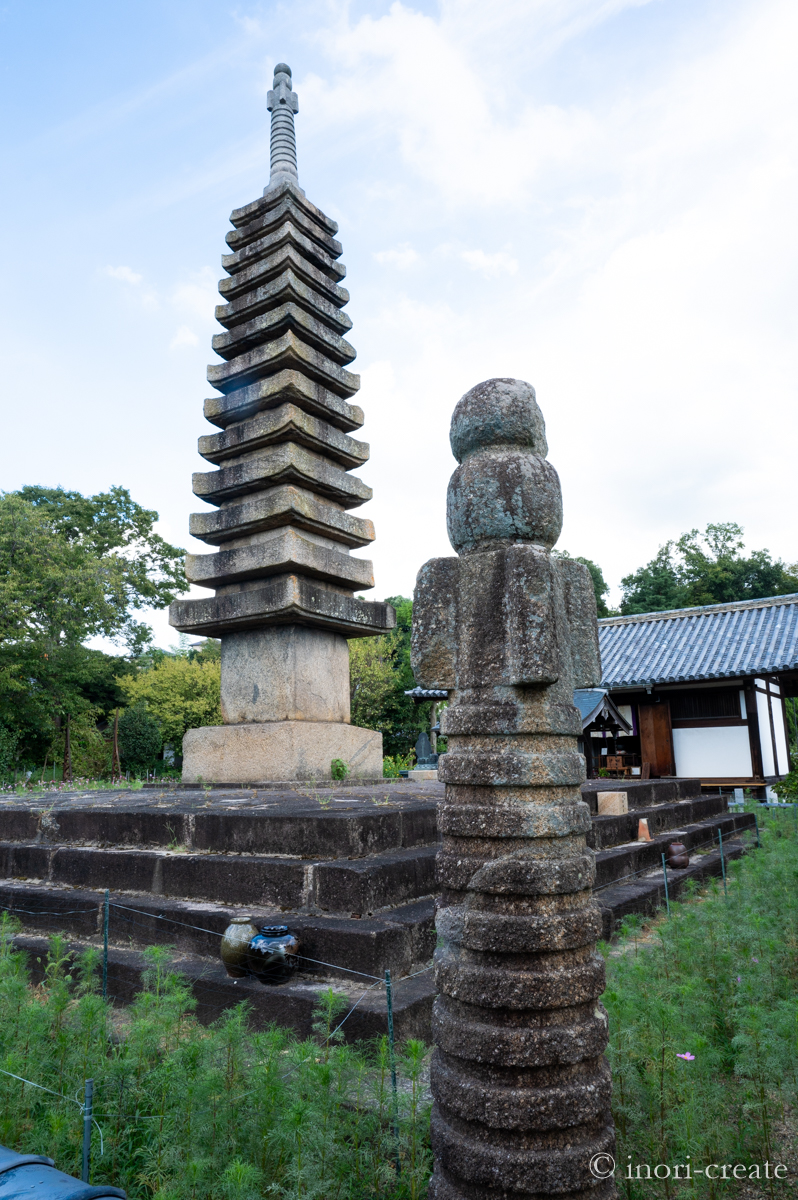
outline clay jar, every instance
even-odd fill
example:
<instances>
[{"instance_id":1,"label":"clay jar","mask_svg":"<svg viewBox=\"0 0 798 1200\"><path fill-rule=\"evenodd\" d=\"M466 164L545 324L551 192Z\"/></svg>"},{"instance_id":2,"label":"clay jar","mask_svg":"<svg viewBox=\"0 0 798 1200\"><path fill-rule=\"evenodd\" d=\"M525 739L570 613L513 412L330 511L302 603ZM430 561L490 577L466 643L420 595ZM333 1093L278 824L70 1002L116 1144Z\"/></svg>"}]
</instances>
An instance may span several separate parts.
<instances>
[{"instance_id":1,"label":"clay jar","mask_svg":"<svg viewBox=\"0 0 798 1200\"><path fill-rule=\"evenodd\" d=\"M689 856L686 847L681 843L673 843L669 845L666 860L668 866L672 869L686 869L689 865Z\"/></svg>"},{"instance_id":2,"label":"clay jar","mask_svg":"<svg viewBox=\"0 0 798 1200\"><path fill-rule=\"evenodd\" d=\"M233 918L223 935L221 946L221 957L229 976L236 978L246 977L249 973L246 960L251 940L258 935L258 929L254 924L251 916L247 915Z\"/></svg>"},{"instance_id":3,"label":"clay jar","mask_svg":"<svg viewBox=\"0 0 798 1200\"><path fill-rule=\"evenodd\" d=\"M283 925L263 926L250 943L246 961L249 969L261 982L274 985L287 982L298 963L299 939Z\"/></svg>"}]
</instances>

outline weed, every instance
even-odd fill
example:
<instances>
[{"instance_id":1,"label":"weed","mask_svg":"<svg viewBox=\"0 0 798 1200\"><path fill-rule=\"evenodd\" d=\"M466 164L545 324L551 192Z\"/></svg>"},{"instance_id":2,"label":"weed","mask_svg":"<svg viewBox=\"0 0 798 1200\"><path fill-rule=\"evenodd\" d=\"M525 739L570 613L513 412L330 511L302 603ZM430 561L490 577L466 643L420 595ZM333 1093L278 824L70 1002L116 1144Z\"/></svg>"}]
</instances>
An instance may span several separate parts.
<instances>
[{"instance_id":1,"label":"weed","mask_svg":"<svg viewBox=\"0 0 798 1200\"><path fill-rule=\"evenodd\" d=\"M729 864L730 887L727 899L714 880L701 896L671 904L671 918L658 917L648 935L641 935L639 918L626 918L622 931L630 948L600 947L608 961L608 987L604 997L610 1020L610 1046L619 1165L692 1163L696 1166L715 1162L761 1164L778 1156L773 1129L786 1107L798 1102L798 1006L795 999L795 934L798 929L798 842L790 815L759 820L764 849ZM722 1185L697 1174L689 1183L628 1179L619 1174L616 1180L628 1200L648 1200L654 1193L670 1199L715 1200Z\"/></svg>"},{"instance_id":2,"label":"weed","mask_svg":"<svg viewBox=\"0 0 798 1200\"><path fill-rule=\"evenodd\" d=\"M192 1014L196 1003L184 978L168 969L169 948L150 947L143 988L129 1008L122 1033L111 1037L112 1011L96 991L96 949L73 961L63 938L52 938L41 985L31 987L25 954L13 950L14 922L4 913L0 918L0 1061L5 1070L54 1089L63 1099L0 1074L0 1142L22 1152L48 1154L67 1173L80 1176L82 1121L73 1097L82 1093L84 1078L95 1079L95 1114L105 1140L101 1157L99 1133L93 1139L92 1184L109 1183L126 1188L130 1200L253 1200L257 1197L416 1200L425 1194L429 1174L428 1111L418 1083L425 1047L409 1042L402 1057L409 1085L400 1097L400 1175L394 1168L395 1148L385 1076L385 1044L344 1045L337 1030L349 1000L330 989L321 993L313 1021L314 1038L304 1041L285 1029L251 1030L245 1004L223 1013L211 1027L201 1027Z\"/></svg>"}]
</instances>

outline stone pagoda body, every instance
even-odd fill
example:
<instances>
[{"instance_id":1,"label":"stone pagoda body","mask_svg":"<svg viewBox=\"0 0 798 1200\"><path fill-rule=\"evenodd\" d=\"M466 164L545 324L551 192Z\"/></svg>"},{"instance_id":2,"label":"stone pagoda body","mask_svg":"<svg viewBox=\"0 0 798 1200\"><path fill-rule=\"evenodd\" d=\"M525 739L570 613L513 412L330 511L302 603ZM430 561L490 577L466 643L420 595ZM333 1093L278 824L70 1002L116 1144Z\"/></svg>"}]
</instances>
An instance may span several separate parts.
<instances>
[{"instance_id":1,"label":"stone pagoda body","mask_svg":"<svg viewBox=\"0 0 798 1200\"><path fill-rule=\"evenodd\" d=\"M310 202L298 184L294 120L298 107L288 66L278 63L268 101L272 116L270 181L261 198L233 212L220 292L226 302L215 309L224 331L213 337L213 348L225 362L210 366L207 378L220 394L205 402L204 416L221 431L199 438L199 452L215 469L193 475L193 493L215 508L190 516L190 534L218 549L185 558L189 582L215 591L214 597L180 600L171 605L170 623L181 632L221 638L221 701L223 725L190 730L184 740L184 781L229 782L330 778L333 759L345 761L354 777L382 776L382 735L350 725L348 638L382 634L396 623L392 607L356 598L354 593L374 586L372 563L349 553L374 540L373 523L350 512L371 498L372 491L350 471L368 460L369 446L349 435L363 424L363 411L351 401L361 381L346 368L356 354L345 338L352 321L342 310L348 301L336 224Z\"/></svg>"}]
</instances>

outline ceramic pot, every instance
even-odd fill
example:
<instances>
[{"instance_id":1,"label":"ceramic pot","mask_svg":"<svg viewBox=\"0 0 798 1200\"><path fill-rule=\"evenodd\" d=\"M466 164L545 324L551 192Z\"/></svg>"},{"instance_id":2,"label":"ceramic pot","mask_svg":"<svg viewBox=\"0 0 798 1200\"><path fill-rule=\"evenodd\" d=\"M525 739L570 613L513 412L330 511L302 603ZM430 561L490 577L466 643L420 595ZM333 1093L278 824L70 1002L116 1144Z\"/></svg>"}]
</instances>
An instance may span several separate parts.
<instances>
[{"instance_id":1,"label":"ceramic pot","mask_svg":"<svg viewBox=\"0 0 798 1200\"><path fill-rule=\"evenodd\" d=\"M227 972L231 977L238 978L246 977L249 973L246 960L252 938L258 935L258 931L250 915L234 917L223 935L220 954Z\"/></svg>"},{"instance_id":2,"label":"ceramic pot","mask_svg":"<svg viewBox=\"0 0 798 1200\"><path fill-rule=\"evenodd\" d=\"M251 940L247 956L247 966L263 983L278 984L286 982L296 968L298 961L297 957L300 946L298 938L290 932L287 926L263 926Z\"/></svg>"},{"instance_id":3,"label":"ceramic pot","mask_svg":"<svg viewBox=\"0 0 798 1200\"><path fill-rule=\"evenodd\" d=\"M672 869L686 869L689 865L689 856L686 847L681 843L673 843L669 845L666 860L668 867Z\"/></svg>"}]
</instances>

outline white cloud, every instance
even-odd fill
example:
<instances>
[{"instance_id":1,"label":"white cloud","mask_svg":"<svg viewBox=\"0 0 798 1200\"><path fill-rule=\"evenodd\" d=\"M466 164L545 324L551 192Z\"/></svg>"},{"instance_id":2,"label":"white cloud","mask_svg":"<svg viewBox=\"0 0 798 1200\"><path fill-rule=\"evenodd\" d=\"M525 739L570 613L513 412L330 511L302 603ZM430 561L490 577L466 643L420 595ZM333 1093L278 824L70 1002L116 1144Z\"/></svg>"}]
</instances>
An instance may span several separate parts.
<instances>
[{"instance_id":1,"label":"white cloud","mask_svg":"<svg viewBox=\"0 0 798 1200\"><path fill-rule=\"evenodd\" d=\"M408 243L404 243L395 248L384 251L375 252L373 256L376 262L382 265L391 265L400 270L405 270L416 264L419 260L419 254Z\"/></svg>"},{"instance_id":2,"label":"white cloud","mask_svg":"<svg viewBox=\"0 0 798 1200\"><path fill-rule=\"evenodd\" d=\"M189 347L193 347L199 345L200 340L196 333L187 325L183 324L176 332L169 344L169 349L174 350Z\"/></svg>"},{"instance_id":3,"label":"white cloud","mask_svg":"<svg viewBox=\"0 0 798 1200\"><path fill-rule=\"evenodd\" d=\"M498 252L491 255L480 249L461 251L459 257L473 270L482 272L485 276L496 277L506 274L515 274L518 270L518 261L506 252Z\"/></svg>"},{"instance_id":4,"label":"white cloud","mask_svg":"<svg viewBox=\"0 0 798 1200\"><path fill-rule=\"evenodd\" d=\"M143 276L135 272L128 266L122 265L117 267L107 266L103 273L108 277L122 281L132 285L137 285L142 282Z\"/></svg>"},{"instance_id":5,"label":"white cloud","mask_svg":"<svg viewBox=\"0 0 798 1200\"><path fill-rule=\"evenodd\" d=\"M175 286L171 294L171 302L174 308L182 314L188 315L207 324L215 323L215 307L220 301L217 283L217 276L210 266L206 266L199 271L192 273L188 280Z\"/></svg>"}]
</instances>

